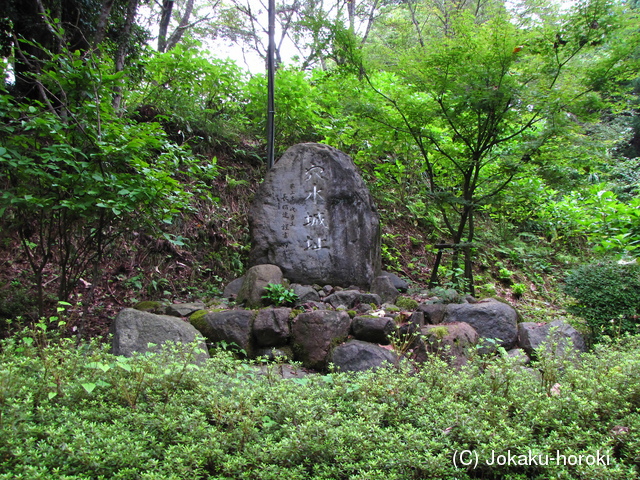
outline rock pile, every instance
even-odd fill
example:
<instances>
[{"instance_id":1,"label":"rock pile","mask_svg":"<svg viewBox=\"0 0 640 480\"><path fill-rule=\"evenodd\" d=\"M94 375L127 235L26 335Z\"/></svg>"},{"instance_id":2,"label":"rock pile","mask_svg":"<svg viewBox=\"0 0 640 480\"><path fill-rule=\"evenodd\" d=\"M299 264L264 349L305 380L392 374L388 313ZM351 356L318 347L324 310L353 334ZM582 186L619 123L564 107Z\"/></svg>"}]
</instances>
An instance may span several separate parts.
<instances>
[{"instance_id":1,"label":"rock pile","mask_svg":"<svg viewBox=\"0 0 640 480\"><path fill-rule=\"evenodd\" d=\"M402 295L398 288L385 286L385 291L393 293L394 303L384 302L379 294L360 289L313 285L292 285L296 291L303 293L296 305L289 307L258 305L251 309L246 306L194 310L192 305L170 305L164 310L171 315L188 317L188 321L176 317L126 309L119 314L114 324L114 353L129 355L134 351L145 351L147 342L159 344L166 340L192 341L198 331L209 345L221 344L232 345L248 358L265 357L300 361L307 369L326 370L330 364L343 371L359 371L378 367L386 363L396 364L402 355L423 362L429 353L441 355L455 367L465 363L468 352L478 349L487 352L500 346L508 350L520 348L523 359L550 338L558 348L566 348L570 341L577 350L584 350L584 342L579 333L568 324L558 321L547 324L517 323L518 315L513 307L494 299L477 300L468 298L461 304L445 304L436 298L420 303ZM237 283L239 290L247 292L246 300L261 298L264 292L263 274L251 271ZM384 283L394 283L401 288L406 288L401 279L386 274ZM258 266L253 269L265 268L279 278L276 266Z\"/></svg>"}]
</instances>

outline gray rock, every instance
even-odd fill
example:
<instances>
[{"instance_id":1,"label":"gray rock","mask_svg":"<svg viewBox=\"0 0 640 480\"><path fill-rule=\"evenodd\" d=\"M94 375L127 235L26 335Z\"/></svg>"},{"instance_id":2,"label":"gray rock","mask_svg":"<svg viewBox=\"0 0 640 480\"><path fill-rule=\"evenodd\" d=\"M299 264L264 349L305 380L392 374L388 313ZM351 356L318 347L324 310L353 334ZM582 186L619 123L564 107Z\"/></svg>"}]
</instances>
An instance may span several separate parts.
<instances>
[{"instance_id":1,"label":"gray rock","mask_svg":"<svg viewBox=\"0 0 640 480\"><path fill-rule=\"evenodd\" d=\"M239 293L244 281L244 276L236 279L227 284L223 291L223 298L232 299L236 299Z\"/></svg>"},{"instance_id":2,"label":"gray rock","mask_svg":"<svg viewBox=\"0 0 640 480\"><path fill-rule=\"evenodd\" d=\"M334 348L331 355L331 361L339 371L347 372L349 371L353 372L364 371L371 369L377 369L386 364L390 366L396 364L398 359L397 355L391 351L374 344L357 340L351 340Z\"/></svg>"},{"instance_id":3,"label":"gray rock","mask_svg":"<svg viewBox=\"0 0 640 480\"><path fill-rule=\"evenodd\" d=\"M397 275L391 272L384 271L379 275L388 277L391 281L394 287L400 292L407 292L409 285L408 283Z\"/></svg>"},{"instance_id":4,"label":"gray rock","mask_svg":"<svg viewBox=\"0 0 640 480\"><path fill-rule=\"evenodd\" d=\"M324 298L324 302L329 304L335 308L338 308L339 306L343 306L347 308L353 308L359 300L361 292L357 290L341 290L343 291L338 291Z\"/></svg>"},{"instance_id":5,"label":"gray rock","mask_svg":"<svg viewBox=\"0 0 640 480\"><path fill-rule=\"evenodd\" d=\"M555 320L549 323L543 324L529 322L525 322L518 324L518 329L519 345L528 355L532 355L535 351L535 349L541 347L544 343L557 342L558 352L564 351L570 341L575 349L580 352L584 352L586 348L585 342L583 336L572 326L561 320Z\"/></svg>"},{"instance_id":6,"label":"gray rock","mask_svg":"<svg viewBox=\"0 0 640 480\"><path fill-rule=\"evenodd\" d=\"M294 291L298 298L297 304L301 305L308 302L320 302L320 296L317 291L313 287L308 285L292 284L291 287Z\"/></svg>"},{"instance_id":7,"label":"gray rock","mask_svg":"<svg viewBox=\"0 0 640 480\"><path fill-rule=\"evenodd\" d=\"M418 312L422 312L424 316L425 323L432 324L438 324L443 323L446 310L446 305L441 303L436 304L420 304L417 309Z\"/></svg>"},{"instance_id":8,"label":"gray rock","mask_svg":"<svg viewBox=\"0 0 640 480\"><path fill-rule=\"evenodd\" d=\"M501 346L508 350L512 348L516 345L518 336L517 321L517 313L514 308L506 304L493 299L486 299L473 304L448 304L446 307L445 319L444 323L464 322L470 324L478 333L482 339L493 339L498 340L497 345ZM492 350L491 345L485 342L486 347L484 352Z\"/></svg>"},{"instance_id":9,"label":"gray rock","mask_svg":"<svg viewBox=\"0 0 640 480\"><path fill-rule=\"evenodd\" d=\"M389 344L389 340L388 336L393 332L395 323L392 318L386 317L365 316L358 316L353 319L351 326L353 334L356 339L368 342L385 345Z\"/></svg>"},{"instance_id":10,"label":"gray rock","mask_svg":"<svg viewBox=\"0 0 640 480\"><path fill-rule=\"evenodd\" d=\"M259 310L253 325L253 332L257 345L264 347L271 347L280 346L286 344L290 335L289 318L291 311L289 308L268 308Z\"/></svg>"},{"instance_id":11,"label":"gray rock","mask_svg":"<svg viewBox=\"0 0 640 480\"><path fill-rule=\"evenodd\" d=\"M111 327L111 331L113 335L112 346L112 354L117 355L130 356L135 352L144 353L150 351L157 351L161 345L168 341L172 341L176 343L191 343L197 338L201 337L198 331L190 324L174 316L158 315L129 308L121 311L116 317ZM200 346L202 351L194 357L194 361L198 363L209 357L205 343L201 341ZM155 344L155 347L150 347L149 344Z\"/></svg>"},{"instance_id":12,"label":"gray rock","mask_svg":"<svg viewBox=\"0 0 640 480\"><path fill-rule=\"evenodd\" d=\"M436 325L427 325L420 329L426 340L427 350L440 355L449 361L453 366L460 366L466 363L467 356L469 348L476 345L479 340L478 334L474 328L467 323L462 322Z\"/></svg>"},{"instance_id":13,"label":"gray rock","mask_svg":"<svg viewBox=\"0 0 640 480\"><path fill-rule=\"evenodd\" d=\"M264 299L261 297L266 293L265 288L269 283L277 284L281 284L283 280L282 272L278 266L265 264L252 267L247 271L237 297L237 303L243 303L249 308L257 308L265 304Z\"/></svg>"},{"instance_id":14,"label":"gray rock","mask_svg":"<svg viewBox=\"0 0 640 480\"><path fill-rule=\"evenodd\" d=\"M346 339L350 331L351 317L345 312L326 310L318 310L313 312L303 313L295 318L292 327L292 342L295 354L305 367L321 370L326 367L327 359L331 346L338 344Z\"/></svg>"},{"instance_id":15,"label":"gray rock","mask_svg":"<svg viewBox=\"0 0 640 480\"><path fill-rule=\"evenodd\" d=\"M423 312L415 311L417 312L413 312L407 321L408 323L417 325L422 328L425 324L425 320Z\"/></svg>"},{"instance_id":16,"label":"gray rock","mask_svg":"<svg viewBox=\"0 0 640 480\"><path fill-rule=\"evenodd\" d=\"M381 298L382 302L387 303L394 303L396 299L400 293L393 285L389 277L385 276L377 276L373 281L371 285L371 292L377 294Z\"/></svg>"},{"instance_id":17,"label":"gray rock","mask_svg":"<svg viewBox=\"0 0 640 480\"><path fill-rule=\"evenodd\" d=\"M192 302L194 303L173 304L166 306L166 314L171 316L182 317L186 317L197 311L206 308L205 304L201 302Z\"/></svg>"},{"instance_id":18,"label":"gray rock","mask_svg":"<svg viewBox=\"0 0 640 480\"><path fill-rule=\"evenodd\" d=\"M306 143L290 147L266 176L256 195L249 212L249 222L252 244L249 260L250 265L277 264L290 281L303 284L326 283L336 286L355 285L366 288L380 271L380 227L379 216L371 196L350 157L334 148L322 144Z\"/></svg>"},{"instance_id":19,"label":"gray rock","mask_svg":"<svg viewBox=\"0 0 640 480\"><path fill-rule=\"evenodd\" d=\"M227 344L233 344L238 348L244 351L248 357L253 356L253 337L252 332L255 312L241 309L235 309L208 313L202 318L204 326L202 333L212 344L223 342Z\"/></svg>"},{"instance_id":20,"label":"gray rock","mask_svg":"<svg viewBox=\"0 0 640 480\"><path fill-rule=\"evenodd\" d=\"M379 306L382 304L382 300L379 295L378 295L374 293L361 293L358 300L360 304L373 305Z\"/></svg>"}]
</instances>

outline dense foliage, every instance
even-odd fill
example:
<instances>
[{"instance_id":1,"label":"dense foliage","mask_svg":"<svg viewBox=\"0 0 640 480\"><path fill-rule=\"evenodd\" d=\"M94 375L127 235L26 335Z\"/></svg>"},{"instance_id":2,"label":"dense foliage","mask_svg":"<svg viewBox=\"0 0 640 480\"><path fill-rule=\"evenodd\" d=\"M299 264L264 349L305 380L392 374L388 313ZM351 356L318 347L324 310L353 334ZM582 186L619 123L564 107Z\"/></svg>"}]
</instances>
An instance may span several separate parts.
<instances>
[{"instance_id":1,"label":"dense foliage","mask_svg":"<svg viewBox=\"0 0 640 480\"><path fill-rule=\"evenodd\" d=\"M359 374L332 374L282 380L278 364L262 368L240 362L223 351L199 366L191 365L195 346L166 348L164 352L128 358L114 357L97 344L49 341L38 327L38 333L23 332L1 343L0 361L0 479L8 479L196 479L398 479L472 479L476 478L629 480L639 478L640 418L640 337L628 337L619 342L600 346L577 361L567 351L558 357L543 347L533 368L525 368L504 352L496 357L475 356L469 364L454 373L444 362L434 359L415 371L408 365ZM566 455L567 460L523 464L521 457ZM509 453L520 460L503 465L486 465L492 457ZM465 466L453 454L471 450L480 460Z\"/></svg>"},{"instance_id":2,"label":"dense foliage","mask_svg":"<svg viewBox=\"0 0 640 480\"><path fill-rule=\"evenodd\" d=\"M583 265L570 272L565 281L564 291L576 299L577 304L569 306L568 310L586 319L593 333L598 337L603 334L615 336L624 333L637 333L639 325L640 303L640 266L636 264L622 264L607 262Z\"/></svg>"},{"instance_id":3,"label":"dense foliage","mask_svg":"<svg viewBox=\"0 0 640 480\"><path fill-rule=\"evenodd\" d=\"M638 80L640 58L636 4L622 1L589 0L564 8L547 1L500 2L394 2L363 0L325 5L321 2L283 3L278 12L282 38L292 41L300 54L287 65L281 57L276 77L276 152L282 152L296 142L321 141L348 152L359 166L383 216L383 265L422 283L493 294L497 283L519 298L532 291L555 303L559 298L545 286L554 268L597 257L633 260L640 246ZM36 289L40 313L45 309L47 290L63 300L70 298L80 279L100 285L100 262L111 257L109 247L136 237L167 240L194 253L188 262L173 251L175 268L191 268L190 281L228 278L242 273L248 245L244 206L265 169L266 78L203 50L201 41L220 36L263 54L259 13L240 0L220 4L213 12L195 0L165 2L142 15L138 0L99 1L91 3L29 0L11 3L2 25L3 84L0 88L0 180L3 188L0 209L4 245L19 241ZM118 276L145 294L179 295L168 276L149 278L133 260ZM158 52L144 44L158 22ZM236 166L220 173L217 156ZM21 295L0 294L19 303Z\"/></svg>"}]
</instances>

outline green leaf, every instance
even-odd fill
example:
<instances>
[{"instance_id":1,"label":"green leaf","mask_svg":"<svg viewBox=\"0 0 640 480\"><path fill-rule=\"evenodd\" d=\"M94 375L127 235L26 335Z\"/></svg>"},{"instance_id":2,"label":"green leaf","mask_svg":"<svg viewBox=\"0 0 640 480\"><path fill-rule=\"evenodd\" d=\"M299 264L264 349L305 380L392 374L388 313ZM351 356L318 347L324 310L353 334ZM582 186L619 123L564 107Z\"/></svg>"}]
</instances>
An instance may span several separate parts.
<instances>
[{"instance_id":1,"label":"green leaf","mask_svg":"<svg viewBox=\"0 0 640 480\"><path fill-rule=\"evenodd\" d=\"M94 383L82 383L81 385L85 390L89 394L93 392L97 385Z\"/></svg>"}]
</instances>

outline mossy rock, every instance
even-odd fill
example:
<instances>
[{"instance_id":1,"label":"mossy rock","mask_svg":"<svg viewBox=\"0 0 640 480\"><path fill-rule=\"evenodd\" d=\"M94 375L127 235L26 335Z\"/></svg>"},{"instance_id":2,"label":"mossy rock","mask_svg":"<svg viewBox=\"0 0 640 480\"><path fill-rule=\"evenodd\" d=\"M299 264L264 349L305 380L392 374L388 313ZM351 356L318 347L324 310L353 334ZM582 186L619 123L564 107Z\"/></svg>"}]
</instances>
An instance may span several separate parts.
<instances>
[{"instance_id":1,"label":"mossy rock","mask_svg":"<svg viewBox=\"0 0 640 480\"><path fill-rule=\"evenodd\" d=\"M140 311L152 313L157 314L165 314L166 305L161 302L157 301L143 301L136 304L133 308Z\"/></svg>"},{"instance_id":2,"label":"mossy rock","mask_svg":"<svg viewBox=\"0 0 640 480\"><path fill-rule=\"evenodd\" d=\"M292 320L294 320L299 314L304 313L305 310L303 309L292 309L289 315L289 319Z\"/></svg>"},{"instance_id":3,"label":"mossy rock","mask_svg":"<svg viewBox=\"0 0 640 480\"><path fill-rule=\"evenodd\" d=\"M395 304L396 306L403 310L409 311L413 311L417 309L418 305L417 301L409 297L405 296L400 296L396 299Z\"/></svg>"},{"instance_id":4,"label":"mossy rock","mask_svg":"<svg viewBox=\"0 0 640 480\"><path fill-rule=\"evenodd\" d=\"M207 332L211 329L207 323L204 319L205 315L210 314L209 310L202 309L195 312L189 316L189 322L207 339Z\"/></svg>"}]
</instances>

